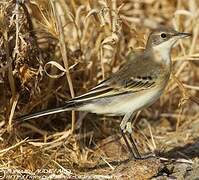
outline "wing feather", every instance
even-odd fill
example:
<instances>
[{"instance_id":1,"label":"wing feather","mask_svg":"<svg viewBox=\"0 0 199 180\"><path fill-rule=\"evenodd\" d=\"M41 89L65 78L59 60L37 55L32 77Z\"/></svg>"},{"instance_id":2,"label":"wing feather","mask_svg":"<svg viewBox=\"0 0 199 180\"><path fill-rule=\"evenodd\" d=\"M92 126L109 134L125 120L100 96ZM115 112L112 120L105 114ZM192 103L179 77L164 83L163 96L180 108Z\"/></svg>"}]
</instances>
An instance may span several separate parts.
<instances>
[{"instance_id":1,"label":"wing feather","mask_svg":"<svg viewBox=\"0 0 199 180\"><path fill-rule=\"evenodd\" d=\"M100 98L105 98L119 95L129 93L133 93L151 88L155 86L155 82L152 78L142 77L136 78L130 77L129 79L122 83L121 82L119 83L111 81L112 82L106 81L105 81L101 83L97 86L86 93L71 100L79 101L83 101L92 100Z\"/></svg>"},{"instance_id":2,"label":"wing feather","mask_svg":"<svg viewBox=\"0 0 199 180\"><path fill-rule=\"evenodd\" d=\"M73 99L71 100L78 101L83 101L92 100L100 98L107 98L113 96L115 96L128 93L134 93L149 89L154 87L158 85L156 80L160 77L156 74L161 74L162 70L162 68L161 64L157 64L155 61L151 61L151 55L146 52L144 54L138 55L135 57L133 56L119 71L113 74L107 79L103 81L95 87L85 94L84 94Z\"/></svg>"}]
</instances>

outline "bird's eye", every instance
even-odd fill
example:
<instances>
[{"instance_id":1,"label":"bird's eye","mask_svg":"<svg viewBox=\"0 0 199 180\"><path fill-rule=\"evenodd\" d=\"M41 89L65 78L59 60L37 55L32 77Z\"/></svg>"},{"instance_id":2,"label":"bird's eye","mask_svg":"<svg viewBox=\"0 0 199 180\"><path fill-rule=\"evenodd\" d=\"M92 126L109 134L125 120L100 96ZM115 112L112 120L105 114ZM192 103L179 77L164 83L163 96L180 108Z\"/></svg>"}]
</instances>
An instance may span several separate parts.
<instances>
[{"instance_id":1,"label":"bird's eye","mask_svg":"<svg viewBox=\"0 0 199 180\"><path fill-rule=\"evenodd\" d=\"M161 36L161 38L166 38L168 36L164 33L162 33Z\"/></svg>"}]
</instances>

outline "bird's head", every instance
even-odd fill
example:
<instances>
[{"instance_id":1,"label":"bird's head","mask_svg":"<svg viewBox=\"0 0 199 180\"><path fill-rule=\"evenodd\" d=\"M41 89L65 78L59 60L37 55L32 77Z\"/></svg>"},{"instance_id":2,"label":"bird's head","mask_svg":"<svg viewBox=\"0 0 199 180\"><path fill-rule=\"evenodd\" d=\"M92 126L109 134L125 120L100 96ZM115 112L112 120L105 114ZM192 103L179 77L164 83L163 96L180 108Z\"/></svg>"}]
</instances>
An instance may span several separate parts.
<instances>
[{"instance_id":1,"label":"bird's head","mask_svg":"<svg viewBox=\"0 0 199 180\"><path fill-rule=\"evenodd\" d=\"M190 33L179 32L171 28L162 27L160 28L155 30L151 32L148 39L146 48L160 49L164 49L166 52L166 50L170 50L172 47L179 39L187 37L193 35Z\"/></svg>"}]
</instances>

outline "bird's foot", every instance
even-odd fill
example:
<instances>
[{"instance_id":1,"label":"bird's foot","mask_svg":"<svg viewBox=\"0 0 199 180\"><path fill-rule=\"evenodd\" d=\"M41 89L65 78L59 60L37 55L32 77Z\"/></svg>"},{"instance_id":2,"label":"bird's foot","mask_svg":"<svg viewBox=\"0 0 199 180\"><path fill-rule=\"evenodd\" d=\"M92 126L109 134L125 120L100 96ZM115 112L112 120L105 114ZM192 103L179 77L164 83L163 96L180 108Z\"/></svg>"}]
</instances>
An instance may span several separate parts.
<instances>
[{"instance_id":1,"label":"bird's foot","mask_svg":"<svg viewBox=\"0 0 199 180\"><path fill-rule=\"evenodd\" d=\"M126 124L122 124L122 122L120 126L121 128L121 133L126 145L127 145L128 148L133 158L137 160L143 160L156 157L157 156L153 153L152 153L145 155L141 155L138 149L135 141L132 137L131 135L133 131L132 129L132 125L131 122L127 122Z\"/></svg>"},{"instance_id":2,"label":"bird's foot","mask_svg":"<svg viewBox=\"0 0 199 180\"><path fill-rule=\"evenodd\" d=\"M144 160L152 158L157 158L156 154L154 153L148 153L150 154L140 155L140 157L136 157L136 160Z\"/></svg>"}]
</instances>

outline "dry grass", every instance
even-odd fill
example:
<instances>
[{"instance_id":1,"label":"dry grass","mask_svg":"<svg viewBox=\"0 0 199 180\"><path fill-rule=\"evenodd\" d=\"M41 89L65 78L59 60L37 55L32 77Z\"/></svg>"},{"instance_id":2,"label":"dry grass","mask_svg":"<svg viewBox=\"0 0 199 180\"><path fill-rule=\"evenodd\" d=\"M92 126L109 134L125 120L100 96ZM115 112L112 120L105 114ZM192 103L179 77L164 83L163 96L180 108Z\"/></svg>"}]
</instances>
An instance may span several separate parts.
<instances>
[{"instance_id":1,"label":"dry grass","mask_svg":"<svg viewBox=\"0 0 199 180\"><path fill-rule=\"evenodd\" d=\"M193 32L193 37L182 41L175 47L172 53L173 65L173 75L165 92L159 101L138 116L135 131L136 140L143 151L158 150L165 152L173 148L195 142L198 138L199 122L198 94L199 88L199 37L199 2L195 0L164 0L160 1L152 0L103 0L95 1L73 0L69 1L63 0L34 0L19 4L18 1L4 0L0 2L0 128L0 167L6 169L15 168L33 171L40 169L61 169L65 171L69 169L83 170L93 167L99 163L117 159L125 154L125 149L117 145L114 134L118 134L119 130L120 117L113 118L81 113L68 112L38 119L23 124L18 127L13 126L15 117L49 107L58 106L72 97L82 94L105 78L112 72L116 72L125 61L129 51L139 52L144 48L147 36L151 29L161 24L175 27L178 31Z\"/></svg>"}]
</instances>

